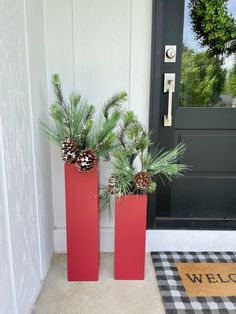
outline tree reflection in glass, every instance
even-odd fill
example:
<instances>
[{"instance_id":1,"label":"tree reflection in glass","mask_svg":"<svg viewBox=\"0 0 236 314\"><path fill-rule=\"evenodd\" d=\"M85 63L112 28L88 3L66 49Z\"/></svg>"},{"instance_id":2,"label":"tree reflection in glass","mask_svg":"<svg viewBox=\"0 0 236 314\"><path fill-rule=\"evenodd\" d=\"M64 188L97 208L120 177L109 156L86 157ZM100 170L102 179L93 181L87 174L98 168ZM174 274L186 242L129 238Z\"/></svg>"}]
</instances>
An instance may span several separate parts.
<instances>
[{"instance_id":1,"label":"tree reflection in glass","mask_svg":"<svg viewBox=\"0 0 236 314\"><path fill-rule=\"evenodd\" d=\"M182 69L180 89L180 107L215 107L236 108L236 11L236 0L185 0L185 12L182 59Z\"/></svg>"}]
</instances>

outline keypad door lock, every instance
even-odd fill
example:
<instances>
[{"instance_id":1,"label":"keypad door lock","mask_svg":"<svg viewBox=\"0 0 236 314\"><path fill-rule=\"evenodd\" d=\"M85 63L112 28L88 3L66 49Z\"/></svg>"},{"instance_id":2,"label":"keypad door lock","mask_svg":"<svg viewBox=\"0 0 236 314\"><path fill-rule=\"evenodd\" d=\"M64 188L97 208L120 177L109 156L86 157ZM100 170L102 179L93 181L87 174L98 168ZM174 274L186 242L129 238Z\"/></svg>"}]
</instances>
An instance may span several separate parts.
<instances>
[{"instance_id":1,"label":"keypad door lock","mask_svg":"<svg viewBox=\"0 0 236 314\"><path fill-rule=\"evenodd\" d=\"M175 45L166 45L165 48L165 55L164 62L168 63L172 63L176 62L176 49L177 49Z\"/></svg>"}]
</instances>

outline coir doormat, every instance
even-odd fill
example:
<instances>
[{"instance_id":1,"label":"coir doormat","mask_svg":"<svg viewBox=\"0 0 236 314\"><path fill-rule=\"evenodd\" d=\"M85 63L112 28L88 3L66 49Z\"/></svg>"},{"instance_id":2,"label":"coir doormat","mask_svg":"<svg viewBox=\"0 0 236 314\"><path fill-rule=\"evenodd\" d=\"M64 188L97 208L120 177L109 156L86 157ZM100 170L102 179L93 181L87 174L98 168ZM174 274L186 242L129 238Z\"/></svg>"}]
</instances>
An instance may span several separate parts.
<instances>
[{"instance_id":1,"label":"coir doormat","mask_svg":"<svg viewBox=\"0 0 236 314\"><path fill-rule=\"evenodd\" d=\"M176 263L177 269L188 296L204 296L217 296L221 297L226 296L236 296L236 263Z\"/></svg>"},{"instance_id":2,"label":"coir doormat","mask_svg":"<svg viewBox=\"0 0 236 314\"><path fill-rule=\"evenodd\" d=\"M232 264L236 263L236 252L153 252L152 255L153 263L155 268L157 281L165 308L167 314L192 314L197 313L208 314L212 313L216 314L236 313L236 294L232 292L232 286L233 282L236 278L233 274L235 274L235 268ZM231 289L230 296L221 295L217 297L213 292L208 295L199 293L191 294L185 282L185 270L189 271L189 276L192 280L193 281L203 281L207 286L202 290L207 290L208 285L210 285L209 281L226 281L231 280L231 282L227 282L224 284L230 284ZM177 266L187 263L189 264L198 264L199 267L209 263L207 272L202 267L201 272L193 272L193 268L184 270L180 266L178 271ZM218 264L230 264L223 274L222 268L220 268L220 272L218 272ZM182 281L180 277L184 278Z\"/></svg>"}]
</instances>

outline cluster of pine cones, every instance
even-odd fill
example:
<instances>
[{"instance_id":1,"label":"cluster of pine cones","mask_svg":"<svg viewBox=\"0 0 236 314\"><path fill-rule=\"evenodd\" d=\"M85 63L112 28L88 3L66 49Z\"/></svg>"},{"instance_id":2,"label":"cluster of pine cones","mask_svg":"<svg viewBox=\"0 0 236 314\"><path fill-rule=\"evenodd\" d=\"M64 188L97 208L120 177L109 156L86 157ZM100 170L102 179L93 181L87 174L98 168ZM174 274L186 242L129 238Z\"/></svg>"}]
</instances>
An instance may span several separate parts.
<instances>
[{"instance_id":1,"label":"cluster of pine cones","mask_svg":"<svg viewBox=\"0 0 236 314\"><path fill-rule=\"evenodd\" d=\"M149 173L145 171L139 171L134 177L133 182L135 186L138 190L146 191L149 185L151 184L152 180L152 179ZM116 178L112 175L111 175L108 181L108 190L110 194L115 195L117 196L118 192L118 191L116 183Z\"/></svg>"},{"instance_id":2,"label":"cluster of pine cones","mask_svg":"<svg viewBox=\"0 0 236 314\"><path fill-rule=\"evenodd\" d=\"M64 162L69 164L74 163L76 168L80 171L87 171L92 170L96 163L97 158L95 150L89 148L79 151L79 150L75 142L68 137L65 137L61 145L61 157Z\"/></svg>"}]
</instances>

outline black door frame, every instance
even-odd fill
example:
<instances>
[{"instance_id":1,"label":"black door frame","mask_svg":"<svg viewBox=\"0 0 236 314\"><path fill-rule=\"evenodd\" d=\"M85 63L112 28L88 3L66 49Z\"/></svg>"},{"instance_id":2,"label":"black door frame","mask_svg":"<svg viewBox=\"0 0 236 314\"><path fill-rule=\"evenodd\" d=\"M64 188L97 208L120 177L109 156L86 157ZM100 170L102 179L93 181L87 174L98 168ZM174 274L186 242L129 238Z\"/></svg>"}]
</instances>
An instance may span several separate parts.
<instances>
[{"instance_id":1,"label":"black door frame","mask_svg":"<svg viewBox=\"0 0 236 314\"><path fill-rule=\"evenodd\" d=\"M165 0L153 0L152 25L152 42L151 65L150 105L149 116L149 128L152 132L152 141L156 146L159 142L158 135L159 135L160 123L160 108L161 96L163 92L163 72L171 72L171 64L164 64L163 60L164 58L164 48L165 40L162 32L169 23L167 28L170 31L171 20L167 22L164 18ZM195 229L220 230L218 229L227 230L236 230L236 220L232 219L203 219L163 218L159 217L156 220L156 209L157 191L148 197L148 204L147 227L149 229ZM179 38L175 38L175 41L168 44L175 44L180 48L182 44L182 34L180 34ZM184 10L181 9L182 15L177 13L179 21L183 21ZM181 68L179 67L176 71L177 81L180 75ZM177 53L177 58L182 56ZM173 4L178 2L173 0ZM166 186L167 191L170 189Z\"/></svg>"}]
</instances>

